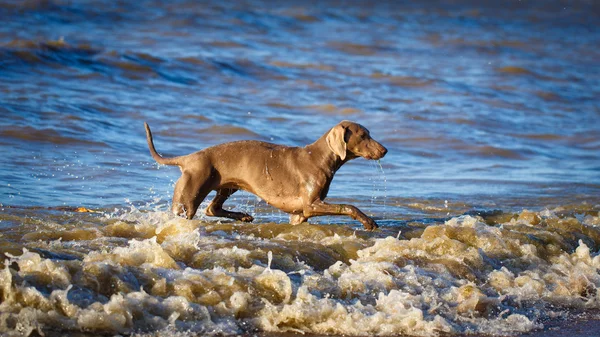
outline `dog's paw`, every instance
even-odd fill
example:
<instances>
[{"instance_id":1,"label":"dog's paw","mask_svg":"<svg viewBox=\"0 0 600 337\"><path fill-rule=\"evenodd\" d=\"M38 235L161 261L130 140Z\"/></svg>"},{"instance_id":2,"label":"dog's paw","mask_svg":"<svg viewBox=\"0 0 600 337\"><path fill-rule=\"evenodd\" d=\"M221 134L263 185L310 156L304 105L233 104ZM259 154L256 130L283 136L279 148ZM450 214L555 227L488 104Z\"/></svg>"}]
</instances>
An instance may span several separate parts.
<instances>
[{"instance_id":1,"label":"dog's paw","mask_svg":"<svg viewBox=\"0 0 600 337\"><path fill-rule=\"evenodd\" d=\"M301 214L291 214L290 217L290 224L293 225L298 225L302 223L307 221L307 217L305 217Z\"/></svg>"},{"instance_id":2,"label":"dog's paw","mask_svg":"<svg viewBox=\"0 0 600 337\"><path fill-rule=\"evenodd\" d=\"M247 214L243 214L239 220L243 222L251 222L255 219L253 217Z\"/></svg>"},{"instance_id":3,"label":"dog's paw","mask_svg":"<svg viewBox=\"0 0 600 337\"><path fill-rule=\"evenodd\" d=\"M373 219L366 217L363 222L362 220L363 227L364 225L365 230L372 231L378 228L379 227Z\"/></svg>"}]
</instances>

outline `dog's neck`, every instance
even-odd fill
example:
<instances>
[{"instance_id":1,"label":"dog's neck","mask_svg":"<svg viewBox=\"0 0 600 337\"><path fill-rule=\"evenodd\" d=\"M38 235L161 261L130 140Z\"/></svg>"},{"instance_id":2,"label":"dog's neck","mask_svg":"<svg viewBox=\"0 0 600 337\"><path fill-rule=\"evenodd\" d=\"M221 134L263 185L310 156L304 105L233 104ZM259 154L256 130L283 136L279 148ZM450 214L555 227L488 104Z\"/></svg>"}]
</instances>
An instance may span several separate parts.
<instances>
[{"instance_id":1,"label":"dog's neck","mask_svg":"<svg viewBox=\"0 0 600 337\"><path fill-rule=\"evenodd\" d=\"M326 171L330 171L330 178L334 175L340 167L348 161L356 157L348 152L345 159L343 160L336 154L331 150L327 144L326 137L327 135L325 134L315 142L306 146L305 145L305 150L313 156L318 164L322 168Z\"/></svg>"}]
</instances>

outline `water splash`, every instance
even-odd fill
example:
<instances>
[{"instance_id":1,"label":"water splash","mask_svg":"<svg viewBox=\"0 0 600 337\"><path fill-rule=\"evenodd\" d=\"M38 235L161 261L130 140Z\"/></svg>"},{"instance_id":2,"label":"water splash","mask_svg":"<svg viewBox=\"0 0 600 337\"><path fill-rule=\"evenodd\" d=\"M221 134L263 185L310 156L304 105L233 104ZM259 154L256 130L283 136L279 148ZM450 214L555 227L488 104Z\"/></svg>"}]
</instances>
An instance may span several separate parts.
<instances>
[{"instance_id":1,"label":"water splash","mask_svg":"<svg viewBox=\"0 0 600 337\"><path fill-rule=\"evenodd\" d=\"M540 327L538 321L556 313L547 304L555 305L559 308L598 307L596 289L600 284L597 269L600 265L600 256L594 252L599 240L593 229L600 225L597 209L583 217L565 216L550 210L537 213L526 211L508 218L497 218L490 225L483 217L461 216L423 229L404 227L394 235L384 238L374 234L359 234L346 226L266 224L243 225L185 220L169 212L140 210L133 205L106 217L84 213L75 215L84 221L73 223L70 218L61 221L29 222L30 216L18 208L8 211L23 221L21 250L7 252L8 260L0 271L0 283L9 299L3 303L11 311L0 319L0 333L15 329L14 322L22 322L24 328L88 330L115 334L134 330L174 328L170 335L192 336L214 329L224 335L236 335L255 328L261 331L357 335L398 335L411 331L423 336L437 332L458 333L469 331L493 334L517 333ZM540 254L554 239L561 248ZM542 222L538 232L530 233L530 227ZM53 219L60 220L65 215L52 213ZM39 292L35 286L42 286L50 292ZM381 316L389 329L382 330ZM251 324L235 317L249 317ZM534 304L523 308L520 301ZM279 257L274 267L273 254ZM196 327L190 334L182 333ZM85 277L73 277L74 272Z\"/></svg>"},{"instance_id":2,"label":"water splash","mask_svg":"<svg viewBox=\"0 0 600 337\"><path fill-rule=\"evenodd\" d=\"M273 257L272 251L268 251L267 255L268 259L267 269L266 267L265 271L272 272L271 266Z\"/></svg>"},{"instance_id":3,"label":"water splash","mask_svg":"<svg viewBox=\"0 0 600 337\"><path fill-rule=\"evenodd\" d=\"M377 170L379 181L383 180L383 200L381 203L383 210L381 213L382 218L387 218L387 211L386 207L387 197L387 180L380 159L375 162L370 161L370 165L374 167ZM381 193L381 188L376 183L375 179L371 179L372 181L372 191L371 204L374 209L376 200Z\"/></svg>"},{"instance_id":4,"label":"water splash","mask_svg":"<svg viewBox=\"0 0 600 337\"><path fill-rule=\"evenodd\" d=\"M383 177L384 187L383 206L383 216L385 219L386 215L386 210L387 190L387 179L381 163L381 160L377 160L377 163L380 170L381 174Z\"/></svg>"}]
</instances>

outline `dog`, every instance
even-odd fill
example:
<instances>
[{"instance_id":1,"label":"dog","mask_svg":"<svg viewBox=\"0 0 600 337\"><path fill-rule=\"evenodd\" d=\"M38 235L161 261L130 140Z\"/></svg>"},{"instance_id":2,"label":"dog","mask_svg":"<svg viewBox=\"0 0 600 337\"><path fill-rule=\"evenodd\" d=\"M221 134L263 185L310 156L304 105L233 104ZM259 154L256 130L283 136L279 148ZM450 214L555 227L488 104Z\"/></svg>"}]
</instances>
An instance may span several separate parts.
<instances>
[{"instance_id":1,"label":"dog","mask_svg":"<svg viewBox=\"0 0 600 337\"><path fill-rule=\"evenodd\" d=\"M223 204L232 194L241 189L256 195L269 204L290 215L290 224L299 224L314 216L333 215L345 215L361 222L365 229L372 230L378 227L374 220L352 205L342 204L330 204L325 202L332 180L337 170L348 161L360 157L373 160L378 160L386 155L387 149L378 142L371 138L369 131L360 124L349 121L342 121L313 143L303 147L293 147L252 140L230 142L210 147L188 155L169 158L163 157L157 153L149 126L145 123L147 143L153 159L160 164L179 166L182 174L175 184L172 206L172 210L175 214L192 219L201 203L211 191L216 191L216 195L205 211L207 216L223 217L246 222L253 222L253 217L247 214L223 209Z\"/></svg>"}]
</instances>

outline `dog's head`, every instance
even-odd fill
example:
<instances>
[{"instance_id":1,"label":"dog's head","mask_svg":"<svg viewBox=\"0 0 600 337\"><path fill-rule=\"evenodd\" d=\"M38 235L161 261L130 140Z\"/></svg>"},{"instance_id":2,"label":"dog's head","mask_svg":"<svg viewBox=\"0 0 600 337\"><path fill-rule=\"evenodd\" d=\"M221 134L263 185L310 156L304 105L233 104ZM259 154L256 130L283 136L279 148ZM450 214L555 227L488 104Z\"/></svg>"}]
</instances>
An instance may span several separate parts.
<instances>
[{"instance_id":1,"label":"dog's head","mask_svg":"<svg viewBox=\"0 0 600 337\"><path fill-rule=\"evenodd\" d=\"M330 149L343 160L349 160L358 157L362 157L366 159L370 159L377 160L384 157L387 152L385 147L370 137L370 132L360 124L349 121L342 121L330 130L326 137L327 143Z\"/></svg>"}]
</instances>

